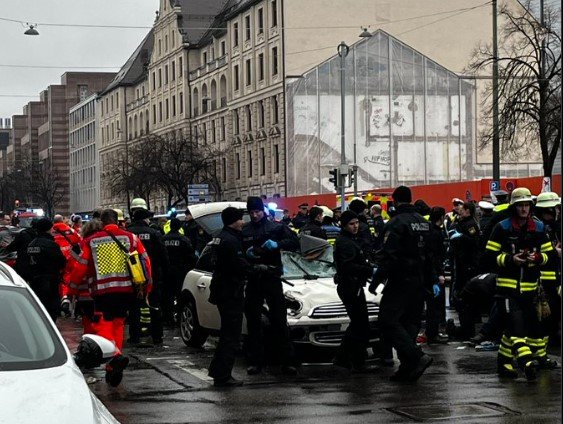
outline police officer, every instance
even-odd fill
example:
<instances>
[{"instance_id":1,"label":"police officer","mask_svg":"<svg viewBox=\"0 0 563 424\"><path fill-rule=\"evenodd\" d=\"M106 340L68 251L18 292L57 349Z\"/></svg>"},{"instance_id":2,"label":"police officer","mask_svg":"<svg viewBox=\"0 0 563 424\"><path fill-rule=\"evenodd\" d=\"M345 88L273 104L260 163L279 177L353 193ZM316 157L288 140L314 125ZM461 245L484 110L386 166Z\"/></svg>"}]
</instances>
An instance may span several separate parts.
<instances>
[{"instance_id":1,"label":"police officer","mask_svg":"<svg viewBox=\"0 0 563 424\"><path fill-rule=\"evenodd\" d=\"M307 213L308 215L308 203L303 203L298 206L299 209L298 212L292 221L293 225L294 228L298 230L307 224L308 220Z\"/></svg>"},{"instance_id":2,"label":"police officer","mask_svg":"<svg viewBox=\"0 0 563 424\"><path fill-rule=\"evenodd\" d=\"M149 226L149 219L153 214L145 208L139 207L133 211L133 221L126 230L136 235L144 246L150 259L152 268L153 288L148 297L149 304L145 303L144 299L138 299L136 307L132 307L129 326L130 343L139 343L142 329L141 320L146 323L150 318L150 332L154 344L158 345L162 343L163 330L162 323L162 315L160 305L164 283L163 279L169 267L169 261L167 252L162 239L160 231Z\"/></svg>"},{"instance_id":3,"label":"police officer","mask_svg":"<svg viewBox=\"0 0 563 424\"><path fill-rule=\"evenodd\" d=\"M233 378L231 373L234 365L236 352L239 346L242 326L244 306L244 288L247 277L252 267L246 259L243 249L241 231L244 224L242 210L232 207L228 207L221 212L221 218L224 226L221 232L209 244L207 248L213 248L216 262L221 264L213 274L210 289L209 302L217 305L221 319L219 342L209 369L209 375L214 378L214 385L221 387L231 387L243 385L243 381ZM260 265L263 269L267 269L266 265Z\"/></svg>"},{"instance_id":4,"label":"police officer","mask_svg":"<svg viewBox=\"0 0 563 424\"><path fill-rule=\"evenodd\" d=\"M37 237L30 242L27 248L27 253L29 257L31 278L30 285L46 309L54 322L60 314L60 307L59 286L62 276L61 274L66 265L66 260L59 247L55 242L51 232L53 224L48 218L42 218L36 222Z\"/></svg>"},{"instance_id":5,"label":"police officer","mask_svg":"<svg viewBox=\"0 0 563 424\"><path fill-rule=\"evenodd\" d=\"M164 321L170 325L174 324L174 301L180 294L183 282L186 275L195 265L197 259L195 252L189 239L182 234L182 222L176 218L171 218L169 227L169 231L163 238L164 243L169 258L170 264L168 271L168 280L163 289L163 301L162 301Z\"/></svg>"},{"instance_id":6,"label":"police officer","mask_svg":"<svg viewBox=\"0 0 563 424\"><path fill-rule=\"evenodd\" d=\"M359 229L357 234L358 240L364 252L370 260L373 260L375 252L374 243L374 239L372 235L372 232L367 222L367 218L365 212L367 206L364 200L359 198L356 198L350 202L349 206L349 210L355 213L359 221Z\"/></svg>"},{"instance_id":7,"label":"police officer","mask_svg":"<svg viewBox=\"0 0 563 424\"><path fill-rule=\"evenodd\" d=\"M192 245L196 252L196 255L199 256L205 247L207 243L211 240L210 236L205 232L192 216L191 212L188 207L185 211L185 219L183 228L184 230L184 234L190 241Z\"/></svg>"},{"instance_id":8,"label":"police officer","mask_svg":"<svg viewBox=\"0 0 563 424\"><path fill-rule=\"evenodd\" d=\"M455 263L455 278L453 287L456 310L458 310L460 323L460 331L455 335L463 340L467 340L475 336L475 331L474 325L476 320L476 316L479 312L478 305L471 304L467 299L462 299L461 294L468 281L477 274L479 259L479 251L478 247L480 238L480 229L475 219L475 205L469 202L465 202L459 211L457 220L453 225L454 229L450 233L450 242Z\"/></svg>"},{"instance_id":9,"label":"police officer","mask_svg":"<svg viewBox=\"0 0 563 424\"><path fill-rule=\"evenodd\" d=\"M382 208L380 204L373 204L370 209L370 214L372 218L373 224L373 229L372 233L373 237L373 246L375 251L379 250L383 242L383 229L385 224L384 220L382 216Z\"/></svg>"},{"instance_id":10,"label":"police officer","mask_svg":"<svg viewBox=\"0 0 563 424\"><path fill-rule=\"evenodd\" d=\"M297 370L294 365L294 356L287 325L287 313L280 275L283 273L280 249L294 251L300 247L296 234L284 224L269 221L265 213L262 199L255 197L249 197L247 201L247 209L250 215L251 221L245 224L242 230L243 247L252 265L262 264L270 266L271 271L259 273L253 273L249 278L246 293L245 312L248 329L248 354L249 366L246 372L251 375L261 373L264 362L264 352L262 326L262 312L265 300L268 306L272 334L272 338L278 346L274 351L279 354L283 373L291 375L296 374Z\"/></svg>"},{"instance_id":11,"label":"police officer","mask_svg":"<svg viewBox=\"0 0 563 424\"><path fill-rule=\"evenodd\" d=\"M426 288L425 283L434 281L433 290L439 289L427 247L427 241L430 231L430 223L415 211L412 201L411 189L401 186L396 188L392 195L397 212L385 226L383 246L378 255L377 267L369 289L373 294L379 282L387 280L380 305L379 323L384 337L389 341L396 350L400 361L400 366L397 372L391 377L391 381L416 381L434 360L428 355L423 353L415 342L419 330Z\"/></svg>"},{"instance_id":12,"label":"police officer","mask_svg":"<svg viewBox=\"0 0 563 424\"><path fill-rule=\"evenodd\" d=\"M319 207L315 206L310 209L309 214L309 221L299 230L299 234L303 234L327 240L327 235L326 231L322 228L323 210Z\"/></svg>"},{"instance_id":13,"label":"police officer","mask_svg":"<svg viewBox=\"0 0 563 424\"><path fill-rule=\"evenodd\" d=\"M37 232L35 227L38 220L37 218L33 218L30 228L25 228L17 234L14 239L6 248L7 252L17 252L15 270L22 278L28 282L31 280L32 275L30 274L29 259L27 252L27 248L30 242L37 237Z\"/></svg>"},{"instance_id":14,"label":"police officer","mask_svg":"<svg viewBox=\"0 0 563 424\"><path fill-rule=\"evenodd\" d=\"M366 351L369 340L369 321L364 288L368 279L373 275L373 268L369 263L368 259L362 249L358 239L359 221L357 215L353 212L348 210L341 215L341 225L342 231L336 240L334 254L334 261L336 268L335 280L339 297L344 305L351 322L346 331L333 363L359 373L371 372L378 368L365 365Z\"/></svg>"}]
</instances>

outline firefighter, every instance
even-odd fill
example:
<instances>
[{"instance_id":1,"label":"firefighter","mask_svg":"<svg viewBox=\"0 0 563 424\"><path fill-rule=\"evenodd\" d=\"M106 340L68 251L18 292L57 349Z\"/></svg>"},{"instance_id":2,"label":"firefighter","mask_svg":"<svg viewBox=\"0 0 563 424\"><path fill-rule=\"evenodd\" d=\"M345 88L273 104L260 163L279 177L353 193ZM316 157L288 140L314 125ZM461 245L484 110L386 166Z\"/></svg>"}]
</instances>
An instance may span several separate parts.
<instances>
[{"instance_id":1,"label":"firefighter","mask_svg":"<svg viewBox=\"0 0 563 424\"><path fill-rule=\"evenodd\" d=\"M170 219L170 228L168 233L162 238L169 258L170 265L168 271L168 280L163 289L163 321L169 325L174 325L174 305L180 294L185 275L195 266L197 259L195 252L189 239L182 234L182 222L176 218Z\"/></svg>"},{"instance_id":2,"label":"firefighter","mask_svg":"<svg viewBox=\"0 0 563 424\"><path fill-rule=\"evenodd\" d=\"M71 313L70 311L69 286L72 269L81 252L79 244L81 240L81 236L65 223L62 215L55 215L53 221L54 221L52 231L55 241L59 246L67 261L59 289L59 293L61 298L61 303L60 307L62 312L68 317Z\"/></svg>"},{"instance_id":3,"label":"firefighter","mask_svg":"<svg viewBox=\"0 0 563 424\"><path fill-rule=\"evenodd\" d=\"M56 243L51 233L52 223L48 218L42 218L36 222L37 237L29 243L27 249L30 265L30 285L53 320L55 322L60 313L60 307L59 284L61 280L61 274L67 262L65 257Z\"/></svg>"},{"instance_id":4,"label":"firefighter","mask_svg":"<svg viewBox=\"0 0 563 424\"><path fill-rule=\"evenodd\" d=\"M380 305L379 323L385 340L389 341L397 352L400 362L399 370L391 377L391 381L403 382L408 381L416 381L434 360L419 348L415 342L420 329L425 293L432 291L435 296L439 295L440 287L433 268L431 253L427 245L430 234L430 223L415 211L412 201L412 193L408 187L400 186L393 191L396 213L386 225L384 231L384 242L377 258L377 266L369 288L370 292L375 293L377 286L387 279Z\"/></svg>"},{"instance_id":5,"label":"firefighter","mask_svg":"<svg viewBox=\"0 0 563 424\"><path fill-rule=\"evenodd\" d=\"M126 317L136 297L147 297L152 288L151 273L151 264L142 242L133 234L118 227L117 222L117 213L112 209L107 209L101 212L101 221L104 226L102 230L95 233L86 239L82 245L83 249L71 276L71 287L78 288L85 279L92 279L91 294L94 300L95 314L92 325L96 334L113 342L116 347L116 354L106 365L105 379L108 384L115 387L121 383L123 372L130 360L122 354L123 338ZM143 261L148 283L143 291L135 292L127 264L126 256L116 241L114 237L131 252L137 251Z\"/></svg>"},{"instance_id":6,"label":"firefighter","mask_svg":"<svg viewBox=\"0 0 563 424\"><path fill-rule=\"evenodd\" d=\"M487 261L496 264L497 272L496 292L498 309L504 315L505 328L498 354L498 374L502 377L515 378L519 375L513 364L514 357L520 369L524 372L527 379L531 381L536 379L536 370L539 364L534 357L531 344L537 338L538 320L535 301L540 271L549 270L556 256L555 252L546 232L546 227L543 223L532 218L531 211L533 200L529 189L522 187L512 191L510 205L508 209L509 217L496 224L486 246Z\"/></svg>"},{"instance_id":7,"label":"firefighter","mask_svg":"<svg viewBox=\"0 0 563 424\"><path fill-rule=\"evenodd\" d=\"M334 252L334 261L336 268L335 280L339 297L344 305L350 321L333 363L338 366L345 367L356 373L364 373L376 371L376 367L366 366L366 350L369 340L369 321L365 294L364 290L367 280L373 273L373 268L364 252L358 239L359 223L357 214L351 211L345 211L341 217L341 225L342 231L336 240Z\"/></svg>"},{"instance_id":8,"label":"firefighter","mask_svg":"<svg viewBox=\"0 0 563 424\"><path fill-rule=\"evenodd\" d=\"M280 249L295 251L299 248L299 242L296 234L286 225L270 221L265 214L262 198L257 197L248 197L247 208L251 221L245 224L242 230L243 246L250 263L254 265L268 265L270 270L266 272L252 273L249 278L246 290L245 312L248 329L248 355L249 365L247 369L247 374L252 375L261 373L264 362L264 352L262 322L262 312L266 301L269 309L269 317L274 340L277 346L276 352L279 356L283 374L293 375L297 373L293 349L289 336L287 321L287 310L283 293L281 277L283 273Z\"/></svg>"}]
</instances>

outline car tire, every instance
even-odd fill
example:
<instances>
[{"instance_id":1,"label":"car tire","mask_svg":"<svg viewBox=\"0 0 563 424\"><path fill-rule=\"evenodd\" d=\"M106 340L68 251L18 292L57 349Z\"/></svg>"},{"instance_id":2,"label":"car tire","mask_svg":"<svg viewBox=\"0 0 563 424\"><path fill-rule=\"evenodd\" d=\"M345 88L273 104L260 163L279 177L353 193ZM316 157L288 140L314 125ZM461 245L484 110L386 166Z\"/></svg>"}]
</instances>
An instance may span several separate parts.
<instances>
[{"instance_id":1,"label":"car tire","mask_svg":"<svg viewBox=\"0 0 563 424\"><path fill-rule=\"evenodd\" d=\"M182 304L180 311L180 332L183 342L190 347L202 347L208 338L209 332L199 325L195 303L190 299L186 299Z\"/></svg>"}]
</instances>

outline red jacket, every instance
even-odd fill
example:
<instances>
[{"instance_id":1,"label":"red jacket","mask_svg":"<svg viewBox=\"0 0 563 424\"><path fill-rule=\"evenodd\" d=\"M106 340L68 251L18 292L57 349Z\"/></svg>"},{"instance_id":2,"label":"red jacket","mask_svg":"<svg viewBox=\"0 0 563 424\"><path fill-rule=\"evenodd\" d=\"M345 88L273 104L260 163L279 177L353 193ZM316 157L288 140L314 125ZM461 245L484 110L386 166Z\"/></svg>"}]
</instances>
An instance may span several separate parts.
<instances>
[{"instance_id":1,"label":"red jacket","mask_svg":"<svg viewBox=\"0 0 563 424\"><path fill-rule=\"evenodd\" d=\"M78 292L84 280L91 280L90 290L93 297L100 295L115 293L135 293L126 263L126 256L108 233L112 234L131 252L136 250L145 261L149 282L146 292L150 292L152 285L152 276L150 260L143 245L136 235L124 230L113 224L108 224L102 230L85 239L82 245L82 253L75 266L72 273L70 286L74 293Z\"/></svg>"},{"instance_id":2,"label":"red jacket","mask_svg":"<svg viewBox=\"0 0 563 424\"><path fill-rule=\"evenodd\" d=\"M66 285L69 283L72 270L79 256L72 251L72 246L80 243L81 237L70 228L67 224L60 222L53 224L52 234L57 244L60 247L61 251L67 260L65 268L63 272L63 281Z\"/></svg>"}]
</instances>

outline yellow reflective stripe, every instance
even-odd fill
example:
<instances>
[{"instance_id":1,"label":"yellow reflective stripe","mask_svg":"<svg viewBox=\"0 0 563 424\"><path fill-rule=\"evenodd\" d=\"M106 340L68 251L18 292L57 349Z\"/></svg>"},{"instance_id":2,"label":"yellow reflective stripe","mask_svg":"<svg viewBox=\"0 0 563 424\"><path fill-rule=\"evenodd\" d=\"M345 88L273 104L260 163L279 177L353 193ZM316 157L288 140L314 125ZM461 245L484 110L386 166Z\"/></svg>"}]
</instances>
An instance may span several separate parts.
<instances>
[{"instance_id":1,"label":"yellow reflective stripe","mask_svg":"<svg viewBox=\"0 0 563 424\"><path fill-rule=\"evenodd\" d=\"M518 349L517 350L516 356L519 357L520 357L532 354L531 353L531 351L529 347L528 346L524 346Z\"/></svg>"},{"instance_id":2,"label":"yellow reflective stripe","mask_svg":"<svg viewBox=\"0 0 563 424\"><path fill-rule=\"evenodd\" d=\"M501 244L498 243L491 240L488 240L487 242L486 249L489 250L494 251L496 252L501 250Z\"/></svg>"},{"instance_id":3,"label":"yellow reflective stripe","mask_svg":"<svg viewBox=\"0 0 563 424\"><path fill-rule=\"evenodd\" d=\"M547 254L545 253L541 253L541 255L543 259L541 263L541 265L545 265L548 262L549 258Z\"/></svg>"},{"instance_id":4,"label":"yellow reflective stripe","mask_svg":"<svg viewBox=\"0 0 563 424\"><path fill-rule=\"evenodd\" d=\"M547 242L541 245L541 252L547 252L553 250L553 246L551 242Z\"/></svg>"},{"instance_id":5,"label":"yellow reflective stripe","mask_svg":"<svg viewBox=\"0 0 563 424\"><path fill-rule=\"evenodd\" d=\"M540 271L540 279L543 280L555 280L557 279L556 272L554 271Z\"/></svg>"},{"instance_id":6,"label":"yellow reflective stripe","mask_svg":"<svg viewBox=\"0 0 563 424\"><path fill-rule=\"evenodd\" d=\"M497 256L497 265L503 267L501 266L505 266L506 259L507 255L506 253L502 253Z\"/></svg>"},{"instance_id":7,"label":"yellow reflective stripe","mask_svg":"<svg viewBox=\"0 0 563 424\"><path fill-rule=\"evenodd\" d=\"M513 345L512 344L512 343L511 339L504 335L503 334L501 341L501 343L503 343L509 346Z\"/></svg>"},{"instance_id":8,"label":"yellow reflective stripe","mask_svg":"<svg viewBox=\"0 0 563 424\"><path fill-rule=\"evenodd\" d=\"M537 289L537 284L536 282L530 283L525 282L521 282L520 284L522 292L523 291L533 291Z\"/></svg>"},{"instance_id":9,"label":"yellow reflective stripe","mask_svg":"<svg viewBox=\"0 0 563 424\"><path fill-rule=\"evenodd\" d=\"M525 338L511 337L511 339L513 343L513 344L520 343L524 343L526 342Z\"/></svg>"},{"instance_id":10,"label":"yellow reflective stripe","mask_svg":"<svg viewBox=\"0 0 563 424\"><path fill-rule=\"evenodd\" d=\"M511 350L503 347L504 346L500 346L499 349L498 353L503 356L510 358L514 357L513 356Z\"/></svg>"},{"instance_id":11,"label":"yellow reflective stripe","mask_svg":"<svg viewBox=\"0 0 563 424\"><path fill-rule=\"evenodd\" d=\"M501 287L516 288L517 284L517 281L512 279L502 278L497 278L497 286Z\"/></svg>"}]
</instances>

